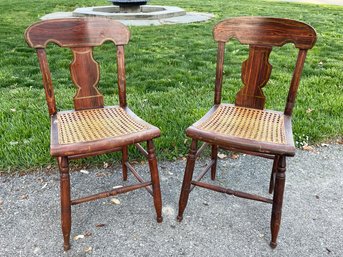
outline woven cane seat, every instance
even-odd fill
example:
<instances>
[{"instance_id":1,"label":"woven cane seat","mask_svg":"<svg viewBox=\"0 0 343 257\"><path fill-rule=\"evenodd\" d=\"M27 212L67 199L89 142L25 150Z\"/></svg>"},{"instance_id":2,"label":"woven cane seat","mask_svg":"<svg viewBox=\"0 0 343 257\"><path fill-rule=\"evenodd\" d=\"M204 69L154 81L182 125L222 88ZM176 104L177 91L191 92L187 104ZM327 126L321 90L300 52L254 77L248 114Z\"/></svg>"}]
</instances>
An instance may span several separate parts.
<instances>
[{"instance_id":1,"label":"woven cane seat","mask_svg":"<svg viewBox=\"0 0 343 257\"><path fill-rule=\"evenodd\" d=\"M248 148L252 147L263 152L271 152L276 147L284 153L286 152L290 154L294 152L293 140L287 137L287 130L291 130L289 117L286 117L283 113L279 112L240 107L229 104L222 104L210 110L201 120L197 122L187 130L187 135L206 141L207 138L210 144L213 138L222 141L224 146L236 147L244 145Z\"/></svg>"},{"instance_id":2,"label":"woven cane seat","mask_svg":"<svg viewBox=\"0 0 343 257\"><path fill-rule=\"evenodd\" d=\"M54 139L51 147L53 152L56 148L60 149L64 147L73 148L73 152L76 154L84 153L81 146L91 145L93 149L98 144L103 146L105 144L110 146L108 147L121 146L125 142L133 143L159 136L159 130L153 126L140 119L127 108L125 109L116 106L112 107L85 110L79 111L73 111L59 112L53 117L52 138L56 138Z\"/></svg>"},{"instance_id":3,"label":"woven cane seat","mask_svg":"<svg viewBox=\"0 0 343 257\"><path fill-rule=\"evenodd\" d=\"M140 123L136 121L131 117L121 108L108 108L102 109L96 109L73 112L59 113L57 114L58 126L58 138L59 144L68 144L92 141L100 140L106 138L122 136L124 135L142 131L148 129L148 126Z\"/></svg>"}]
</instances>

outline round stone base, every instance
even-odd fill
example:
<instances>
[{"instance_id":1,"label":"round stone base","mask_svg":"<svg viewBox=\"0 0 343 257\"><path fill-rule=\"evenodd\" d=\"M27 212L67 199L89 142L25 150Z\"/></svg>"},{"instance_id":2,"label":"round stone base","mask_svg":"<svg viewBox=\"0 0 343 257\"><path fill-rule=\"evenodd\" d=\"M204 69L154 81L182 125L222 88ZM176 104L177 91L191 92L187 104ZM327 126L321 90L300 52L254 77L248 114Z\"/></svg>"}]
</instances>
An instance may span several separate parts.
<instances>
[{"instance_id":1,"label":"round stone base","mask_svg":"<svg viewBox=\"0 0 343 257\"><path fill-rule=\"evenodd\" d=\"M97 16L115 19L120 20L156 20L175 17L183 16L187 13L184 10L178 7L170 6L160 6L145 5L136 7L136 12L123 12L119 6L107 6L85 7L74 9L73 16L77 17L90 16Z\"/></svg>"},{"instance_id":2,"label":"round stone base","mask_svg":"<svg viewBox=\"0 0 343 257\"><path fill-rule=\"evenodd\" d=\"M209 13L205 13L191 12L187 13L182 9L178 7L164 6L150 6L148 5L144 6L140 6L140 13L130 13L132 12L124 13L120 12L120 8L117 6L102 6L78 8L73 12L60 12L48 14L40 18L43 20L50 19L62 18L85 17L104 17L114 19L119 21L126 25L131 26L149 26L153 25L176 24L180 24L198 22L203 22L213 18L213 15Z\"/></svg>"}]
</instances>

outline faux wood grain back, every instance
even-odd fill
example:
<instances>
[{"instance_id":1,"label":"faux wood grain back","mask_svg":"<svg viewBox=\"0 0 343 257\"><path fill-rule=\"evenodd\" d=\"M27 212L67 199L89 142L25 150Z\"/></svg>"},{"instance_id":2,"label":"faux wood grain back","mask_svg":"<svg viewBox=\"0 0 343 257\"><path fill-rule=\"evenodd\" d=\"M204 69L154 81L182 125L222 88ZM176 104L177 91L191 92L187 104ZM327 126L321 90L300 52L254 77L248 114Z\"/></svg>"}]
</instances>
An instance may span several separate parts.
<instances>
[{"instance_id":1,"label":"faux wood grain back","mask_svg":"<svg viewBox=\"0 0 343 257\"><path fill-rule=\"evenodd\" d=\"M124 45L128 43L130 35L129 30L123 24L113 20L101 18L76 18L74 19L58 19L42 21L32 25L26 31L25 35L29 46L36 48L40 64L50 114L56 113L56 107L51 77L45 51L47 44L51 42L65 48L70 48L73 54L73 60L70 66L71 78L77 88L77 91L74 97L74 106L75 110L80 110L96 108L100 108L104 106L104 99L97 87L100 77L100 72L99 65L93 58L93 47L101 45L106 41L112 41L117 47L117 59L119 98L120 106L126 106L126 88L124 58Z\"/></svg>"},{"instance_id":2,"label":"faux wood grain back","mask_svg":"<svg viewBox=\"0 0 343 257\"><path fill-rule=\"evenodd\" d=\"M237 18L227 19L220 22L216 25L213 32L215 40L219 42L226 42L231 38L236 38L240 43L245 44L265 45L272 46L281 46L287 43L293 43L297 48L304 49L308 49L312 48L316 41L316 32L312 27L304 23L298 21L278 18L254 17L239 17Z\"/></svg>"},{"instance_id":3,"label":"faux wood grain back","mask_svg":"<svg viewBox=\"0 0 343 257\"><path fill-rule=\"evenodd\" d=\"M105 41L111 41L118 45L124 45L128 43L130 35L129 31L126 26L119 22L114 20L99 18L76 18L72 19L59 19L47 20L36 23L31 26L26 30L25 35L27 41L30 47L37 48L45 48L48 43L51 42L55 43L62 47L76 47L99 46Z\"/></svg>"},{"instance_id":4,"label":"faux wood grain back","mask_svg":"<svg viewBox=\"0 0 343 257\"><path fill-rule=\"evenodd\" d=\"M237 93L235 104L238 106L260 109L264 109L266 99L262 89L267 83L271 74L272 67L269 63L269 56L274 46L279 47L287 43L292 43L298 48L301 53L298 58L292 80L290 92L293 92L289 95L286 109L286 113L290 114L293 107L296 93L307 50L312 48L316 41L316 32L312 27L304 23L294 20L273 18L257 17L238 17L224 20L218 23L213 30L214 38L218 43L217 72L216 77L215 104L219 104L221 100L221 94L224 59L225 44L232 38L237 39L240 43L249 45L249 56L247 60L243 62L241 78L244 85L242 89Z\"/></svg>"}]
</instances>

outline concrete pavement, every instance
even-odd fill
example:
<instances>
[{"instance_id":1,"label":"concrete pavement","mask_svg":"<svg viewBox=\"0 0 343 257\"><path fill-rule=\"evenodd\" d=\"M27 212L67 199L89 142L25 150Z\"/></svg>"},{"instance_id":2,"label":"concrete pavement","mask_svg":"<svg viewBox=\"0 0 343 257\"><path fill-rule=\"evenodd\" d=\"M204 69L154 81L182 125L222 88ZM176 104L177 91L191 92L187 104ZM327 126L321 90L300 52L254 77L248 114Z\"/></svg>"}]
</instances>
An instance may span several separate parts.
<instances>
[{"instance_id":1,"label":"concrete pavement","mask_svg":"<svg viewBox=\"0 0 343 257\"><path fill-rule=\"evenodd\" d=\"M271 208L269 204L241 199L197 188L192 191L182 224L176 221L178 202L185 164L184 160L173 162L163 162L159 163L163 201L163 210L164 220L162 224L156 223L152 200L144 189L117 196L120 205L112 204L109 198L72 207L72 249L68 253L63 252L60 224L59 189L59 178L57 169L49 173L41 172L18 176L0 176L0 256L129 256L292 256L343 256L343 176L342 172L343 160L343 145L330 145L325 147L315 148L313 152L298 150L296 157L288 159L288 164L283 214L278 246L274 251L269 247L270 235L269 227ZM267 195L271 165L271 161L256 157L242 155L237 159L224 159L219 161L217 184L239 190ZM127 183L122 183L120 165L105 169L89 169L89 175L75 170L71 175L73 198L109 189L114 186L135 182L131 175ZM143 177L150 178L145 165L138 167ZM199 164L203 166L207 160L202 160ZM73 239L81 234L85 238ZM210 181L207 175L204 181Z\"/></svg>"}]
</instances>

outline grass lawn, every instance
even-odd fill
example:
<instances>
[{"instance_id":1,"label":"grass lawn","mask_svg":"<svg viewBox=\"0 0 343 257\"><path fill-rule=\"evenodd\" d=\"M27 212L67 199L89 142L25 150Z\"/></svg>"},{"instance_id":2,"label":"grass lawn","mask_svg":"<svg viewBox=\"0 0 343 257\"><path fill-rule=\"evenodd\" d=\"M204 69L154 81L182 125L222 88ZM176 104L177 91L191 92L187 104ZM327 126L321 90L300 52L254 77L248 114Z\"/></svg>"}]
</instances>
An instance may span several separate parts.
<instances>
[{"instance_id":1,"label":"grass lawn","mask_svg":"<svg viewBox=\"0 0 343 257\"><path fill-rule=\"evenodd\" d=\"M205 1L189 0L152 0L149 4L177 5L189 11L201 11L215 13L215 18L209 22L184 25L174 25L143 27L131 27L131 42L126 48L127 88L129 106L142 118L160 128L163 136L155 141L159 160L177 158L186 154L190 140L186 140L184 130L206 112L212 106L215 71L216 45L212 38L212 29L215 23L226 17L253 15L283 17L301 20L313 26L318 31L318 40L314 49L309 51L299 91L293 118L294 134L298 145L332 139L343 136L343 7L288 3L276 1L236 0L209 0ZM1 15L0 20L0 171L7 171L45 166L55 162L49 156L49 118L37 59L34 50L27 46L23 37L24 30L31 24L47 13L62 11L73 11L76 7L107 4L106 0L47 0L43 1L31 0L0 0ZM295 61L296 53L293 46L273 50L270 61L274 68L269 84L264 89L267 99L267 107L283 110L291 74ZM75 90L69 75L69 66L71 55L69 51L52 46L48 51L55 89L57 105L59 109L72 108L72 100ZM105 104L110 105L117 104L116 68L114 47L110 44L106 44L95 51L95 58L100 62L102 73L99 88L105 96ZM234 97L241 85L240 74L240 63L247 58L247 48L234 43L228 43L226 60L223 101L233 102ZM109 161L109 155L85 160L94 165L103 161ZM138 154L133 151L133 158L138 158Z\"/></svg>"}]
</instances>

